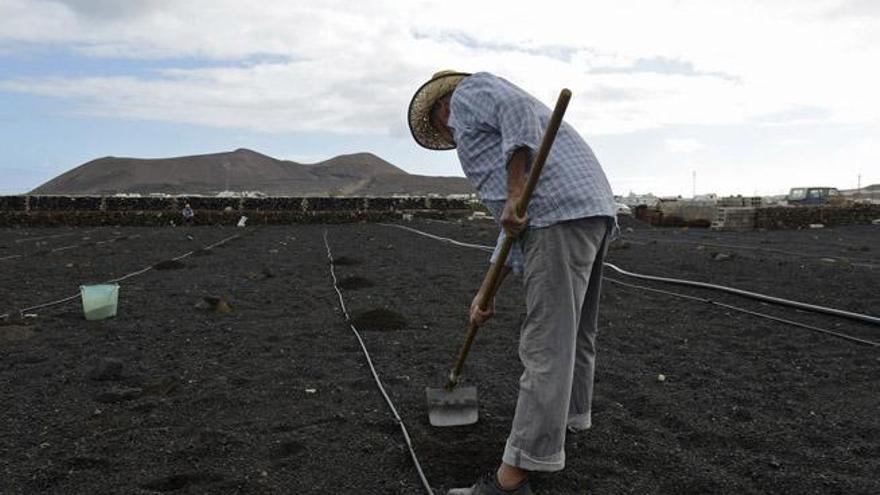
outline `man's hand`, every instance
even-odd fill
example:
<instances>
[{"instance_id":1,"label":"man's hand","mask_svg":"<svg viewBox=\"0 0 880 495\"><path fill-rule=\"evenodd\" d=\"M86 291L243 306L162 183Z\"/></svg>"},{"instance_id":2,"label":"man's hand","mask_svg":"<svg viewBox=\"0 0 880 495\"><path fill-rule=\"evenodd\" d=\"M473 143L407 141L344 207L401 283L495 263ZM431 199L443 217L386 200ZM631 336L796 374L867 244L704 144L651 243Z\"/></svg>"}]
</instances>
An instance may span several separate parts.
<instances>
[{"instance_id":1,"label":"man's hand","mask_svg":"<svg viewBox=\"0 0 880 495\"><path fill-rule=\"evenodd\" d=\"M470 322L478 327L483 326L494 314L494 298L490 299L485 310L480 309L479 302L481 295L478 293L474 298L469 309Z\"/></svg>"},{"instance_id":2,"label":"man's hand","mask_svg":"<svg viewBox=\"0 0 880 495\"><path fill-rule=\"evenodd\" d=\"M514 237L516 237L526 229L528 222L528 215L524 212L522 216L517 216L516 208L520 198L514 197L510 197L506 202L500 220L503 227L508 233Z\"/></svg>"}]
</instances>

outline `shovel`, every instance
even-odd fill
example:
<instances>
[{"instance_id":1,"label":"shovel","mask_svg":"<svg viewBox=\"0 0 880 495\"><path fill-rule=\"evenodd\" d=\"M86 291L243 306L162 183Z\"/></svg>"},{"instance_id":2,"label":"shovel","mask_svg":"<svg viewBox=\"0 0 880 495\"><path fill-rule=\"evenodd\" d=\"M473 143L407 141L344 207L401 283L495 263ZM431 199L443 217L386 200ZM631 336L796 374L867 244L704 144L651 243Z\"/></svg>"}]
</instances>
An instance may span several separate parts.
<instances>
[{"instance_id":1,"label":"shovel","mask_svg":"<svg viewBox=\"0 0 880 495\"><path fill-rule=\"evenodd\" d=\"M431 425L440 427L469 425L478 422L478 399L476 386L467 386L459 387L460 376L466 359L477 332L478 326L471 322L464 343L459 352L457 360L449 375L448 381L443 388L426 388L429 419ZM522 216L525 212L562 120L571 96L570 90L564 88L560 93L529 175L523 194L517 206L517 216ZM506 235L495 263L491 267L487 276L490 289L478 303L480 308L485 310L489 301L493 299L498 289L501 270L507 259L514 239L512 235Z\"/></svg>"}]
</instances>

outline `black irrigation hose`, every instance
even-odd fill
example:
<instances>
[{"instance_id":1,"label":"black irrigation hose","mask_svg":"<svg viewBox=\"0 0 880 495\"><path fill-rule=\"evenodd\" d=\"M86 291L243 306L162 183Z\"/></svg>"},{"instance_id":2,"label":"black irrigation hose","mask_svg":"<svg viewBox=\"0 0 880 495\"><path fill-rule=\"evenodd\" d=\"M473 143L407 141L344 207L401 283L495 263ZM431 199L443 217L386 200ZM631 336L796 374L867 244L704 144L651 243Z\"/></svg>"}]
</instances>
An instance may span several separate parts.
<instances>
[{"instance_id":1,"label":"black irrigation hose","mask_svg":"<svg viewBox=\"0 0 880 495\"><path fill-rule=\"evenodd\" d=\"M325 230L323 236L327 254L334 289L337 293L342 311L346 321L358 341L377 386L393 415L395 420L400 428L414 464L423 485L426 491L429 495L433 495L433 491L425 476L414 450L409 434L402 419L393 403L388 395L374 366L372 360L360 334L351 321L351 318L348 312L341 292L338 286L338 281L335 272L335 267L328 239L327 231Z\"/></svg>"},{"instance_id":2,"label":"black irrigation hose","mask_svg":"<svg viewBox=\"0 0 880 495\"><path fill-rule=\"evenodd\" d=\"M51 249L49 252L54 253L74 249L88 245L100 245L113 243L120 240L133 239L141 237L139 234L132 234L134 235L115 236L102 241L98 241L93 243L83 243L68 245ZM0 261L3 261L38 256L42 254L42 253L38 251L36 252L32 252L28 254L19 254L0 257Z\"/></svg>"},{"instance_id":3,"label":"black irrigation hose","mask_svg":"<svg viewBox=\"0 0 880 495\"><path fill-rule=\"evenodd\" d=\"M650 236L643 236L637 241L628 236L633 233L628 233L624 238L625 241L637 243L663 242L673 244L686 244L735 250L739 249L744 250L762 251L772 253L782 254L804 258L820 259L829 259L837 261L848 260L850 265L857 266L861 266L869 268L874 268L878 266L873 260L836 255L823 255L791 251L761 246L752 246L700 241L681 239L667 239L653 238Z\"/></svg>"},{"instance_id":4,"label":"black irrigation hose","mask_svg":"<svg viewBox=\"0 0 880 495\"><path fill-rule=\"evenodd\" d=\"M24 242L30 242L63 237L67 237L76 235L80 234L76 232L68 233L51 235L32 238L25 237L13 241L16 245ZM91 233L96 229L92 229L83 233Z\"/></svg>"},{"instance_id":5,"label":"black irrigation hose","mask_svg":"<svg viewBox=\"0 0 880 495\"><path fill-rule=\"evenodd\" d=\"M30 311L57 305L74 300L80 297L79 293L60 299L20 309L16 312L21 316ZM105 283L116 283L144 273L153 269L156 265L151 265L142 269L104 282ZM202 248L204 250L209 250L243 236L243 234L238 234L225 238ZM170 259L174 261L178 261L187 257L193 254L196 250L193 250ZM0 314L0 319L4 319L9 317L10 313ZM253 229L249 234L255 233L257 229Z\"/></svg>"},{"instance_id":6,"label":"black irrigation hose","mask_svg":"<svg viewBox=\"0 0 880 495\"><path fill-rule=\"evenodd\" d=\"M624 275L664 282L681 284L720 290L757 299L807 310L821 312L837 316L855 317L862 322L865 317L870 323L880 324L880 319L867 315L859 314L792 301L765 295L717 285L685 280L637 274L623 270L605 261L604 265L609 267ZM782 322L788 323L850 340L867 344L876 345L871 341L865 341L858 338L780 318L719 303L714 303L717 305ZM381 224L387 226L400 228L434 239L464 247L469 247L486 251L491 251L492 247L473 244L463 243L447 238L440 237L412 228L394 224Z\"/></svg>"},{"instance_id":7,"label":"black irrigation hose","mask_svg":"<svg viewBox=\"0 0 880 495\"><path fill-rule=\"evenodd\" d=\"M876 325L880 325L880 318L865 314L857 313L790 300L721 285L675 278L647 275L630 272L606 262L605 265L623 275L641 279L716 290L739 295L753 299L825 314L853 319L859 321Z\"/></svg>"},{"instance_id":8,"label":"black irrigation hose","mask_svg":"<svg viewBox=\"0 0 880 495\"><path fill-rule=\"evenodd\" d=\"M708 299L649 287L640 285L626 283L609 277L603 277L603 280L626 287L653 292L659 293L698 302L706 303L747 314L764 318L799 327L857 343L876 347L880 346L880 342L872 341L813 326L763 313L758 312Z\"/></svg>"}]
</instances>

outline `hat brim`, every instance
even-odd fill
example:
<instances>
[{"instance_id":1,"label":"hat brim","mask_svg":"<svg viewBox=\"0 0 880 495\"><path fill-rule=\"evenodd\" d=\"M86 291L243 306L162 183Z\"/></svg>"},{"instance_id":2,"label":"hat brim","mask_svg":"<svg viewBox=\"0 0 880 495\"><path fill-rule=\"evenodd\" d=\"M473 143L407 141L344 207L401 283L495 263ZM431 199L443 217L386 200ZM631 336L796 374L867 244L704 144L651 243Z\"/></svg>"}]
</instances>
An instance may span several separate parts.
<instances>
[{"instance_id":1,"label":"hat brim","mask_svg":"<svg viewBox=\"0 0 880 495\"><path fill-rule=\"evenodd\" d=\"M471 74L465 73L451 72L432 79L421 86L415 93L410 103L408 111L408 121L411 132L416 142L422 147L433 150L446 150L453 149L457 146L437 129L433 125L430 119L430 112L432 107L440 98L453 91L460 81Z\"/></svg>"}]
</instances>

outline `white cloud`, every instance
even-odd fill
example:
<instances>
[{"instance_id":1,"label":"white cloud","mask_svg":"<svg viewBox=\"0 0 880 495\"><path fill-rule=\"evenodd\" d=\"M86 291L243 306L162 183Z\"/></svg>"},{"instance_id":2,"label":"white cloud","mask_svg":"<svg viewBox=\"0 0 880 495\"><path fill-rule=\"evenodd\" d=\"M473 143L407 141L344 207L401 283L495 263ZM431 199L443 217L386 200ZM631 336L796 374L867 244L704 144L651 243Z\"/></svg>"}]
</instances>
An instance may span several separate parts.
<instances>
[{"instance_id":1,"label":"white cloud","mask_svg":"<svg viewBox=\"0 0 880 495\"><path fill-rule=\"evenodd\" d=\"M493 71L509 78L550 104L562 85L575 91L568 118L587 134L611 134L678 125L727 125L767 121L784 126L801 109L822 109L804 117L816 121L878 125L880 73L870 69L880 57L880 20L864 17L833 17L831 11L864 12L867 4L859 1L817 0L798 2L664 0L649 3L632 0L583 3L547 1L537 7L531 2L488 1L475 8L471 1L417 2L372 1L254 2L226 0L153 0L135 3L106 0L0 0L0 50L20 44L55 47L93 57L208 60L219 67L160 71L150 76L18 78L0 75L0 89L68 98L85 113L271 131L324 130L345 133L405 133L404 111L412 90L438 68ZM267 56L273 63L251 62Z\"/></svg>"},{"instance_id":2,"label":"white cloud","mask_svg":"<svg viewBox=\"0 0 880 495\"><path fill-rule=\"evenodd\" d=\"M808 140L801 138L788 138L778 141L778 145L786 147L802 146L808 144Z\"/></svg>"},{"instance_id":3,"label":"white cloud","mask_svg":"<svg viewBox=\"0 0 880 495\"><path fill-rule=\"evenodd\" d=\"M706 147L703 143L696 139L692 138L670 138L665 140L665 147L667 151L674 153L682 153L686 154L691 153L705 149Z\"/></svg>"}]
</instances>

